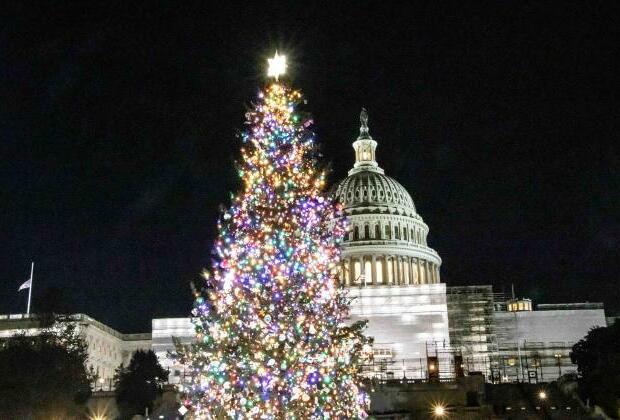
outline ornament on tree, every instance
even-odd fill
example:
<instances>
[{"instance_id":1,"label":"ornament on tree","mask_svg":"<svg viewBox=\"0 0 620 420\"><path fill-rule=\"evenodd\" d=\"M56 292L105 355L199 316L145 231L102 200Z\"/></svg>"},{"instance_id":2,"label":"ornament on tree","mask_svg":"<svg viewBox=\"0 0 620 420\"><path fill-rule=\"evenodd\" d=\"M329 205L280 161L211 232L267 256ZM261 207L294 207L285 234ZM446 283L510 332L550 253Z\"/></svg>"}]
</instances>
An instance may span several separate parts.
<instances>
[{"instance_id":1,"label":"ornament on tree","mask_svg":"<svg viewBox=\"0 0 620 420\"><path fill-rule=\"evenodd\" d=\"M369 400L361 385L360 373L364 359L368 357L368 340L361 333L365 323L347 324L349 303L345 291L338 283L339 245L348 229L340 216L343 209L325 196L325 173L316 162L314 137L307 129L309 120L300 114L297 107L302 101L301 93L278 81L286 67L285 57L277 55L270 62L269 74L277 79L259 93L257 102L246 116L248 128L242 135L243 143L239 173L243 183L242 191L234 197L230 208L224 212L218 226L219 233L215 246L217 258L210 273L205 273L206 286L196 293L194 315L197 343L188 349L179 350L181 360L191 372L191 382L183 386L187 394L186 404L196 418L326 419L365 418Z\"/></svg>"}]
</instances>

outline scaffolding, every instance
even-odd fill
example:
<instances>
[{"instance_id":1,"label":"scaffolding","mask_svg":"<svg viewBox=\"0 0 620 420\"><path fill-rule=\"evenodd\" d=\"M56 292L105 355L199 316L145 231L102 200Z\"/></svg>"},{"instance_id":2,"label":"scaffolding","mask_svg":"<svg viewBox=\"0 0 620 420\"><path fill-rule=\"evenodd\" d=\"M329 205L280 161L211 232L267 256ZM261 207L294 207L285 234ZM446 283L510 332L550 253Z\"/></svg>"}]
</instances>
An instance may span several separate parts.
<instances>
[{"instance_id":1,"label":"scaffolding","mask_svg":"<svg viewBox=\"0 0 620 420\"><path fill-rule=\"evenodd\" d=\"M450 344L459 351L462 356L464 367L468 373L479 372L489 379L494 369L498 367L498 338L495 324L494 313L496 309L496 302L504 302L504 296L500 293L494 293L490 284L480 286L459 286L447 288L447 300L449 323Z\"/></svg>"}]
</instances>

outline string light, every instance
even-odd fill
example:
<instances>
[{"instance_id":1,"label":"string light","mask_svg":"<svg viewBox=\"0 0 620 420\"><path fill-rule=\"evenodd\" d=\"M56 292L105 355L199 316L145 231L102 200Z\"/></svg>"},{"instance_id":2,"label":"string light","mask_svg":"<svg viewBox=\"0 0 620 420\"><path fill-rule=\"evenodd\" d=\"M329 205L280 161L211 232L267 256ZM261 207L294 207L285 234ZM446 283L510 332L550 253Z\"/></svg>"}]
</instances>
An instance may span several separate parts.
<instances>
[{"instance_id":1,"label":"string light","mask_svg":"<svg viewBox=\"0 0 620 420\"><path fill-rule=\"evenodd\" d=\"M316 162L314 136L306 129L312 121L296 110L302 99L301 93L275 81L259 94L253 109L246 114L247 129L242 136L243 145L238 173L243 183L242 191L233 197L231 207L224 212L218 224L219 235L214 247L217 258L210 272L205 272L205 288L197 293L193 312L197 342L181 359L191 371L191 382L183 386L188 395L184 403L197 418L326 419L365 418L369 400L361 386L358 374L364 359L369 356L367 339L361 334L364 324L347 325L348 301L343 288L338 284L339 246L348 228L342 217L342 208L327 198L324 192L325 175Z\"/></svg>"}]
</instances>

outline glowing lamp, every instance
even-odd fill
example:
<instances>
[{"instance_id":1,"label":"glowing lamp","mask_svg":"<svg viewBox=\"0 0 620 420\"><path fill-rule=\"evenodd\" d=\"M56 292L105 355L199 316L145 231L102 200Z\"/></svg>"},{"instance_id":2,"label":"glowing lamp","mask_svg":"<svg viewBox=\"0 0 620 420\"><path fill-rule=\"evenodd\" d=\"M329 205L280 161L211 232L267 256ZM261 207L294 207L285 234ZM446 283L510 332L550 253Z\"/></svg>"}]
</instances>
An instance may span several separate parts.
<instances>
[{"instance_id":1,"label":"glowing lamp","mask_svg":"<svg viewBox=\"0 0 620 420\"><path fill-rule=\"evenodd\" d=\"M446 408L444 405L440 404L435 404L432 409L433 415L436 417L444 417L446 414Z\"/></svg>"}]
</instances>

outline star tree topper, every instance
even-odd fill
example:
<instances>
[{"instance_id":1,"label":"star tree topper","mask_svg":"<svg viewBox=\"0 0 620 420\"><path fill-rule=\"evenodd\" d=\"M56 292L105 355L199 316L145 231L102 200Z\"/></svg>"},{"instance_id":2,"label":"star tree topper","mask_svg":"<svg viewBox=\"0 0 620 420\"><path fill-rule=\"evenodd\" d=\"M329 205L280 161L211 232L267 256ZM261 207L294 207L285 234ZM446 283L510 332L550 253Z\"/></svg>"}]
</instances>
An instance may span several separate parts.
<instances>
[{"instance_id":1,"label":"star tree topper","mask_svg":"<svg viewBox=\"0 0 620 420\"><path fill-rule=\"evenodd\" d=\"M277 51L272 59L268 59L268 77L275 77L276 81L278 80L279 76L285 73L287 65L286 62L286 56L282 55L279 55Z\"/></svg>"}]
</instances>

